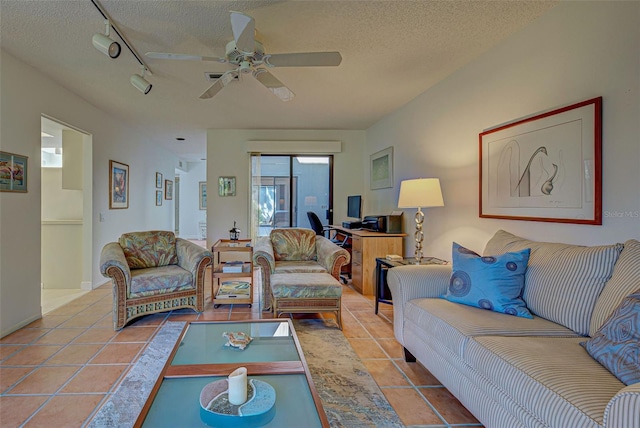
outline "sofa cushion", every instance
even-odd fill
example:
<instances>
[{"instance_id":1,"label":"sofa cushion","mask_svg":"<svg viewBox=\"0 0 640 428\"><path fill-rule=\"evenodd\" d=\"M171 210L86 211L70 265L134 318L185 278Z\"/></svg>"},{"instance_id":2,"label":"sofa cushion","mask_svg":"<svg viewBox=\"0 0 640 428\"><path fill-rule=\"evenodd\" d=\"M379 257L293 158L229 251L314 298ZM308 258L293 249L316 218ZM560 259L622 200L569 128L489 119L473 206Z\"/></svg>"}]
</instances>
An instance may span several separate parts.
<instances>
[{"instance_id":1,"label":"sofa cushion","mask_svg":"<svg viewBox=\"0 0 640 428\"><path fill-rule=\"evenodd\" d=\"M628 296L614 312L597 333L589 340L581 343L592 357L606 368L625 384L629 385L640 382L640 289L636 293Z\"/></svg>"},{"instance_id":2,"label":"sofa cushion","mask_svg":"<svg viewBox=\"0 0 640 428\"><path fill-rule=\"evenodd\" d=\"M636 290L640 289L640 242L636 240L629 240L624 244L624 248L617 261L610 279L606 284L597 301L591 319L589 335L594 336L604 323L611 315L620 304L624 298Z\"/></svg>"},{"instance_id":3,"label":"sofa cushion","mask_svg":"<svg viewBox=\"0 0 640 428\"><path fill-rule=\"evenodd\" d=\"M173 232L163 231L147 231L143 232L134 232L122 234L118 241L123 250L128 264L131 269L138 269L178 264L178 258L176 248L176 239Z\"/></svg>"},{"instance_id":4,"label":"sofa cushion","mask_svg":"<svg viewBox=\"0 0 640 428\"><path fill-rule=\"evenodd\" d=\"M417 325L426 334L433 335L436 342L441 346L447 347L458 356L462 356L466 344L470 337L488 335L519 336L545 336L578 337L573 331L553 322L535 316L531 319L512 316L455 303L439 298L423 298L410 300L405 307L405 323L411 323Z\"/></svg>"},{"instance_id":5,"label":"sofa cushion","mask_svg":"<svg viewBox=\"0 0 640 428\"><path fill-rule=\"evenodd\" d=\"M611 276L615 264L623 248L621 244L588 247L561 243L538 242L525 239L504 231L499 230L487 244L484 253L488 255L519 251L527 248L531 249L525 280L523 299L532 313L563 325L582 335L588 335L591 316L598 296Z\"/></svg>"},{"instance_id":6,"label":"sofa cushion","mask_svg":"<svg viewBox=\"0 0 640 428\"><path fill-rule=\"evenodd\" d=\"M171 292L194 289L194 281L190 272L175 265L168 265L166 266L132 270L131 275L132 279L128 297L144 297L169 293Z\"/></svg>"},{"instance_id":7,"label":"sofa cushion","mask_svg":"<svg viewBox=\"0 0 640 428\"><path fill-rule=\"evenodd\" d=\"M316 259L316 235L314 231L310 229L294 228L288 229L275 229L271 231L270 236L273 248L275 261L291 261L298 260L307 261Z\"/></svg>"},{"instance_id":8,"label":"sofa cushion","mask_svg":"<svg viewBox=\"0 0 640 428\"><path fill-rule=\"evenodd\" d=\"M327 270L317 262L313 261L280 261L275 263L275 267L274 272L277 273L327 273Z\"/></svg>"},{"instance_id":9,"label":"sofa cushion","mask_svg":"<svg viewBox=\"0 0 640 428\"><path fill-rule=\"evenodd\" d=\"M470 250L454 242L452 252L453 269L448 289L443 297L450 301L490 310L510 315L533 318L521 297L524 282L524 276L527 266L530 250L526 249L518 252L482 257Z\"/></svg>"},{"instance_id":10,"label":"sofa cushion","mask_svg":"<svg viewBox=\"0 0 640 428\"><path fill-rule=\"evenodd\" d=\"M624 386L619 380L589 356L579 344L583 338L521 337L482 336L471 339L466 347L465 356L467 363L498 390L494 394L506 394L526 409L540 422L540 426L567 427L597 427L602 425L605 408L609 402Z\"/></svg>"}]
</instances>

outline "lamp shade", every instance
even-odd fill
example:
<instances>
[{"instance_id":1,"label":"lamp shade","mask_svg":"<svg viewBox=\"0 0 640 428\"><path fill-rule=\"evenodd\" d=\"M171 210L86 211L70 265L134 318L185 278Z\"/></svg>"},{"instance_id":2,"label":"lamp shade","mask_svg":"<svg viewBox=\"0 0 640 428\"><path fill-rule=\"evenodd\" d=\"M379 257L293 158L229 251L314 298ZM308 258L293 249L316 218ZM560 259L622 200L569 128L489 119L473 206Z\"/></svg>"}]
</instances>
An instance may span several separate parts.
<instances>
[{"instance_id":1,"label":"lamp shade","mask_svg":"<svg viewBox=\"0 0 640 428\"><path fill-rule=\"evenodd\" d=\"M441 190L440 182L438 178L422 178L418 179L405 180L401 182L398 204L398 208L419 208L444 206L443 198Z\"/></svg>"}]
</instances>

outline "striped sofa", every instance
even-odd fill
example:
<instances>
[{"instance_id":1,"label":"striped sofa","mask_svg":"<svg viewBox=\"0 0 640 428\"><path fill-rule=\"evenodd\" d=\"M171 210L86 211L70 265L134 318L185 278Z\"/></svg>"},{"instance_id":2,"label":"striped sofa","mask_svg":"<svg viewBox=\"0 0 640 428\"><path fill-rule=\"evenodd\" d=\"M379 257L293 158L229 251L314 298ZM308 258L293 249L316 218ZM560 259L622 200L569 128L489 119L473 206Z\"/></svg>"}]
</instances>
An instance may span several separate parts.
<instances>
[{"instance_id":1,"label":"striped sofa","mask_svg":"<svg viewBox=\"0 0 640 428\"><path fill-rule=\"evenodd\" d=\"M394 334L404 347L406 361L418 361L430 371L487 427L577 427L640 428L640 383L626 385L589 355L581 344L596 333L626 296L640 289L640 242L631 239L623 244L588 247L567 244L538 242L522 238L499 230L485 246L484 256L531 249L522 297L533 315L533 319L512 316L451 302L440 297L448 290L452 266L403 266L391 269L387 274L394 305Z\"/></svg>"}]
</instances>

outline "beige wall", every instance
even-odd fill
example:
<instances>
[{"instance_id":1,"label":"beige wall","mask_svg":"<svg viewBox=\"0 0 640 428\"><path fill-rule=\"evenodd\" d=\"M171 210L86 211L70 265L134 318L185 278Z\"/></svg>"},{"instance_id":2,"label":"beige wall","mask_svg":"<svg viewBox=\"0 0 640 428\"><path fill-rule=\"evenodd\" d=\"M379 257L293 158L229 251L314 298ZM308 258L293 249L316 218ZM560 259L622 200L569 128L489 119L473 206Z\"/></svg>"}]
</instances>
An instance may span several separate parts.
<instances>
[{"instance_id":1,"label":"beige wall","mask_svg":"<svg viewBox=\"0 0 640 428\"><path fill-rule=\"evenodd\" d=\"M348 195L363 193L363 167L362 153L364 149L364 131L314 130L211 130L207 133L207 180L209 192L208 197L207 222L208 226L207 232L209 245L221 238L228 238L234 219L242 232L241 237L246 238L249 232L249 208L250 198L249 187L251 160L246 148L246 142L251 140L270 141L341 141L342 152L334 154L334 222L340 222L346 219L346 203ZM217 193L217 180L219 176L235 176L237 197L219 197Z\"/></svg>"},{"instance_id":2,"label":"beige wall","mask_svg":"<svg viewBox=\"0 0 640 428\"><path fill-rule=\"evenodd\" d=\"M640 237L640 43L640 2L564 2L527 27L367 130L366 156L393 144L395 151L395 183L392 189L368 191L366 197L371 207L383 213L396 207L400 180L423 177L440 177L446 207L426 209L425 230L425 253L450 260L452 240L481 252L486 242L498 228L533 239L570 242L588 245L617 242ZM541 112L599 96L603 98L603 226L592 226L507 220L481 219L478 214L478 134L488 128ZM413 231L413 210L405 210L405 230ZM413 254L413 242L407 238L404 253Z\"/></svg>"}]
</instances>

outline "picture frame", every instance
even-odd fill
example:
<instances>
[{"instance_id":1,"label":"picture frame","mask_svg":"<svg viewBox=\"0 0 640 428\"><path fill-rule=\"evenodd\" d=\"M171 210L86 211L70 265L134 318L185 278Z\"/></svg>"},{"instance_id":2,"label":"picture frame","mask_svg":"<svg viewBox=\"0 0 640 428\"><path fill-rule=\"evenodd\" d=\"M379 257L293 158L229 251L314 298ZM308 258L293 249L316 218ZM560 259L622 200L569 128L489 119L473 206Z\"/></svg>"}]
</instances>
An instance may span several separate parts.
<instances>
[{"instance_id":1,"label":"picture frame","mask_svg":"<svg viewBox=\"0 0 640 428\"><path fill-rule=\"evenodd\" d=\"M199 209L202 210L206 210L207 208L207 199L206 182L199 182Z\"/></svg>"},{"instance_id":2,"label":"picture frame","mask_svg":"<svg viewBox=\"0 0 640 428\"><path fill-rule=\"evenodd\" d=\"M377 189L388 188L393 187L393 146L387 148L370 155L370 188L374 190Z\"/></svg>"},{"instance_id":3,"label":"picture frame","mask_svg":"<svg viewBox=\"0 0 640 428\"><path fill-rule=\"evenodd\" d=\"M0 151L0 192L8 192L27 193L28 165L28 158L29 157L8 152Z\"/></svg>"},{"instance_id":4,"label":"picture frame","mask_svg":"<svg viewBox=\"0 0 640 428\"><path fill-rule=\"evenodd\" d=\"M162 206L163 193L162 190L156 190L156 206Z\"/></svg>"},{"instance_id":5,"label":"picture frame","mask_svg":"<svg viewBox=\"0 0 640 428\"><path fill-rule=\"evenodd\" d=\"M512 122L479 134L480 183L479 194L479 217L486 218L598 225L602 225L602 96Z\"/></svg>"},{"instance_id":6,"label":"picture frame","mask_svg":"<svg viewBox=\"0 0 640 428\"><path fill-rule=\"evenodd\" d=\"M163 177L162 173L156 172L156 188L161 189L162 189Z\"/></svg>"},{"instance_id":7,"label":"picture frame","mask_svg":"<svg viewBox=\"0 0 640 428\"><path fill-rule=\"evenodd\" d=\"M164 186L165 200L172 200L173 198L173 181L171 180L164 180Z\"/></svg>"},{"instance_id":8,"label":"picture frame","mask_svg":"<svg viewBox=\"0 0 640 428\"><path fill-rule=\"evenodd\" d=\"M226 177L220 176L218 182L219 196L223 197L230 196L236 196L236 177Z\"/></svg>"},{"instance_id":9,"label":"picture frame","mask_svg":"<svg viewBox=\"0 0 640 428\"><path fill-rule=\"evenodd\" d=\"M119 162L110 159L109 164L109 209L127 209L129 206L129 165Z\"/></svg>"}]
</instances>

